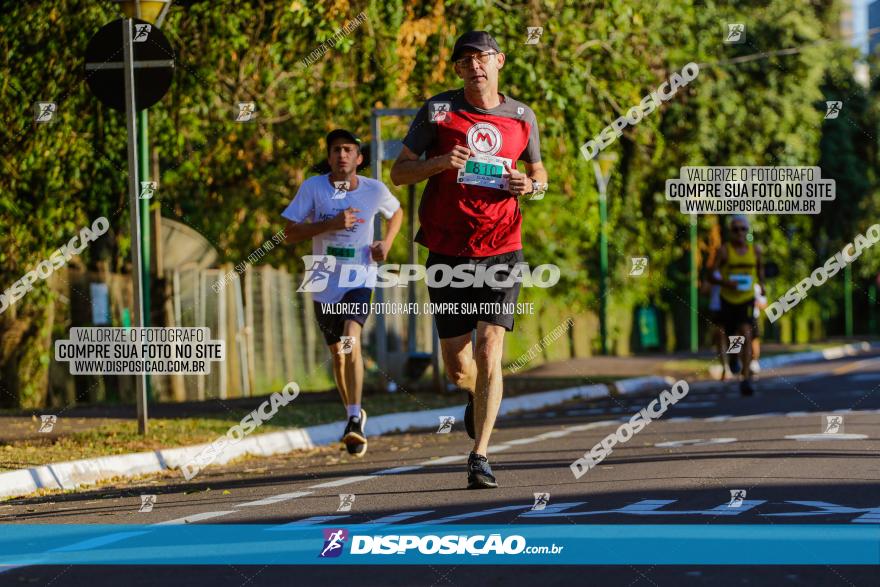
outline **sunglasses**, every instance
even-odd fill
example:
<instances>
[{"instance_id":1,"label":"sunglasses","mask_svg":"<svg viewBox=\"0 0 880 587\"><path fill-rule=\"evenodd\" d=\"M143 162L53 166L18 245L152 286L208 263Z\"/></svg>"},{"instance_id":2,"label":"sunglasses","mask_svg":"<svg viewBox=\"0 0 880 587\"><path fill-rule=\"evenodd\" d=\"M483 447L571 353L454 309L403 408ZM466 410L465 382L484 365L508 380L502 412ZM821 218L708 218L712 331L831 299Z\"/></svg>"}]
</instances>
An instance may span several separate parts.
<instances>
[{"instance_id":1,"label":"sunglasses","mask_svg":"<svg viewBox=\"0 0 880 587\"><path fill-rule=\"evenodd\" d=\"M487 51L465 57L459 59L454 61L453 63L462 67L468 66L472 60L476 60L482 64L486 64L489 62L489 58L493 55L497 55L497 52L491 51Z\"/></svg>"},{"instance_id":2,"label":"sunglasses","mask_svg":"<svg viewBox=\"0 0 880 587\"><path fill-rule=\"evenodd\" d=\"M735 226L731 228L732 232L748 232L748 228L743 226Z\"/></svg>"}]
</instances>

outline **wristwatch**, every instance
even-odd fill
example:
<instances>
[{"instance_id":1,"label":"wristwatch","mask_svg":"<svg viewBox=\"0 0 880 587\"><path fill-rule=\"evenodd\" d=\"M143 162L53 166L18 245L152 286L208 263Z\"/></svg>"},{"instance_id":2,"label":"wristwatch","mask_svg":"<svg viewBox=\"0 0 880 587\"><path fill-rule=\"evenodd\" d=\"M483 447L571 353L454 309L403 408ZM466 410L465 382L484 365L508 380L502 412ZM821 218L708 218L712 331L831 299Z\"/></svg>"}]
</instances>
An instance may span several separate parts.
<instances>
[{"instance_id":1,"label":"wristwatch","mask_svg":"<svg viewBox=\"0 0 880 587\"><path fill-rule=\"evenodd\" d=\"M532 194L534 196L530 199L537 199L542 198L548 187L548 183L543 183L532 178L530 178L532 182Z\"/></svg>"}]
</instances>

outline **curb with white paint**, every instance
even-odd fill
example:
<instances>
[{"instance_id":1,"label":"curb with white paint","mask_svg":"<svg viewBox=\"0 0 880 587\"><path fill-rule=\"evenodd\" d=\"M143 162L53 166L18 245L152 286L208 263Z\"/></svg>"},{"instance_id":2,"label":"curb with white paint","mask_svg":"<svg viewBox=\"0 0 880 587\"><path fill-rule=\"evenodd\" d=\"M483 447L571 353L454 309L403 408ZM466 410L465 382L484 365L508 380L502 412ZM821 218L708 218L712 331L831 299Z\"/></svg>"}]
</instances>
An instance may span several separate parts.
<instances>
[{"instance_id":1,"label":"curb with white paint","mask_svg":"<svg viewBox=\"0 0 880 587\"><path fill-rule=\"evenodd\" d=\"M4 473L0 473L0 498L10 498L29 494L42 489L58 489L67 490L117 477L133 477L179 468L211 445L206 444L138 453L109 456L58 463ZM269 456L331 444L338 441L343 421L299 429L294 429L251 436L229 446L217 456L213 463L223 464L246 455L257 456ZM576 399L591 399L619 395L631 395L659 389L674 383L671 377L649 376L621 380L609 385L600 384L574 387L561 390L528 394L502 400L499 416L521 411L536 410ZM393 432L404 432L408 430L437 428L441 416L454 416L458 421L464 418L464 406L421 411L393 413L371 417L369 421L369 433L374 437ZM872 348L871 344L864 342L813 352L807 352L769 358L761 363L767 368L804 362L828 360L854 355Z\"/></svg>"},{"instance_id":2,"label":"curb with white paint","mask_svg":"<svg viewBox=\"0 0 880 587\"><path fill-rule=\"evenodd\" d=\"M116 477L132 477L174 469L178 469L211 445L206 443L185 447L103 457L52 464L0 474L0 498L21 496L43 489L68 490ZM337 443L344 421L309 427L255 435L229 445L217 457L212 463L223 464L246 455L257 456L268 456ZM437 428L441 416L453 416L460 421L464 415L464 405L416 412L401 412L370 417L368 430L373 437L393 432L403 432L408 430ZM527 410L535 410L577 399L593 399L607 396L609 392L606 385L592 385L524 395L503 400L498 415Z\"/></svg>"}]
</instances>

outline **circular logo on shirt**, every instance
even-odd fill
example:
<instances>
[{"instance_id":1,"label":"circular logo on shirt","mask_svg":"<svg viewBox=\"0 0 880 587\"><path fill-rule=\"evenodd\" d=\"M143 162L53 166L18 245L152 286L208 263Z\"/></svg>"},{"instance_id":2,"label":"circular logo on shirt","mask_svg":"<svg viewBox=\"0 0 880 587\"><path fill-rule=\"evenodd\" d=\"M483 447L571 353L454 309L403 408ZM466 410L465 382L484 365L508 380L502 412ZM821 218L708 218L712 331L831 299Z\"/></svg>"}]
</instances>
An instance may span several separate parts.
<instances>
[{"instance_id":1,"label":"circular logo on shirt","mask_svg":"<svg viewBox=\"0 0 880 587\"><path fill-rule=\"evenodd\" d=\"M469 148L479 154L488 155L494 155L501 149L502 143L502 139L501 132L492 123L481 122L469 127L467 134L467 140Z\"/></svg>"}]
</instances>

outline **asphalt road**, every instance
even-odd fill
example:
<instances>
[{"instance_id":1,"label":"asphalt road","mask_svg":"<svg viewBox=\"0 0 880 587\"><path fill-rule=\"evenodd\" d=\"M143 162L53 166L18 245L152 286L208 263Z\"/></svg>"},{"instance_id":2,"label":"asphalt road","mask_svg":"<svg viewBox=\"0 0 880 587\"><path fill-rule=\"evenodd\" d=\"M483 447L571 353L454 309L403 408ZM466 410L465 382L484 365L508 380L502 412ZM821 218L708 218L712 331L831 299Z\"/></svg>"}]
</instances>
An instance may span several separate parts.
<instances>
[{"instance_id":1,"label":"asphalt road","mask_svg":"<svg viewBox=\"0 0 880 587\"><path fill-rule=\"evenodd\" d=\"M470 444L459 422L450 433L403 434L373 439L364 459L352 459L335 446L282 457L248 460L204 471L188 483L177 473L88 491L11 501L0 507L0 524L264 524L295 527L328 523L350 528L363 523L486 524L775 524L880 524L880 353L849 359L788 368L762 374L755 397L741 398L734 384L693 383L687 396L624 444L618 444L603 463L577 480L568 466L656 396L651 395L576 403L502 419L494 435L489 457L501 487L495 490L467 491L464 464ZM878 568L827 565L742 567L679 565L577 567L551 566L445 566L361 567L229 565L204 567L110 567L46 566L0 567L0 585L173 584L224 586L350 583L357 585L485 585L578 584L678 586L683 585L878 585ZM152 511L141 512L142 495L156 495ZM535 511L535 493L549 493L546 508ZM340 511L342 495L355 495L349 511ZM829 417L842 417L841 426L828 433ZM734 501L731 492L745 491Z\"/></svg>"}]
</instances>

